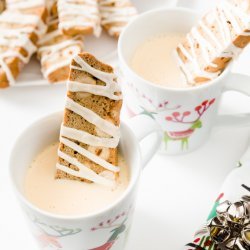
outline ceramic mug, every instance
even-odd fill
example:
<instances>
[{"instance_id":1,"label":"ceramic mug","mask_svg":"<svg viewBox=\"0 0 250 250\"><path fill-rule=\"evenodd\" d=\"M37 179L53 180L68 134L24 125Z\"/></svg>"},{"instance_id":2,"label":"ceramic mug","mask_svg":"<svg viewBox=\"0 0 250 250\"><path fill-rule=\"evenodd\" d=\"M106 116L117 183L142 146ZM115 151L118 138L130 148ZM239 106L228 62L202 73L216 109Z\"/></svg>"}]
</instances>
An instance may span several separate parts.
<instances>
[{"instance_id":1,"label":"ceramic mug","mask_svg":"<svg viewBox=\"0 0 250 250\"><path fill-rule=\"evenodd\" d=\"M161 126L164 132L163 141L161 151L168 154L179 154L189 152L201 146L208 139L211 129L216 122L219 103L222 93L229 90L235 90L250 96L250 78L244 75L236 74L230 72L230 66L216 79L208 83L203 84L199 86L182 89L176 89L164 87L154 84L142 78L135 73L130 66L130 61L137 47L141 44L148 38L161 34L176 32L187 33L197 22L199 15L195 12L191 10L183 8L173 8L169 9L164 9L154 10L141 15L129 24L120 36L118 44L118 51L120 67L124 80L123 91L130 115L145 114L157 121ZM229 116L225 117L218 117L219 122L227 125L233 121L233 124L242 125L250 124L250 117L241 115L236 119Z\"/></svg>"},{"instance_id":2,"label":"ceramic mug","mask_svg":"<svg viewBox=\"0 0 250 250\"><path fill-rule=\"evenodd\" d=\"M13 148L10 158L10 176L16 193L30 225L33 234L37 240L41 249L52 250L99 250L103 249L122 250L126 242L126 236L131 223L138 183L142 168L152 157L160 145L162 136L161 130L157 124L146 116L142 116L128 122L130 124L121 123L121 139L119 145L120 150L124 156L129 167L130 175L130 182L128 187L118 200L96 213L80 216L65 216L53 214L42 210L31 203L25 197L23 189L25 175L28 167L37 154L42 151L45 147L57 141L59 137L59 131L63 116L63 112L58 112L47 116L35 122L22 133L17 140ZM154 139L149 150L142 156L139 142L150 134L154 135ZM140 125L142 123L146 125L142 130ZM136 133L133 132L128 126L132 126Z\"/></svg>"}]
</instances>

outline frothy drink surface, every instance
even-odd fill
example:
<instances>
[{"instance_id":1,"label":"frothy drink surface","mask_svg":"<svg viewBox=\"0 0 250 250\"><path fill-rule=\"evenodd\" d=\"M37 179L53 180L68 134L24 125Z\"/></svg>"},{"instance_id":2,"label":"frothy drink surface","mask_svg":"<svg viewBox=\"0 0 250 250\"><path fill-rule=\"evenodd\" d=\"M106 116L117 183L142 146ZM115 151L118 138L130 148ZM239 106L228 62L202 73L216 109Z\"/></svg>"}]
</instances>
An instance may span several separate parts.
<instances>
[{"instance_id":1,"label":"frothy drink surface","mask_svg":"<svg viewBox=\"0 0 250 250\"><path fill-rule=\"evenodd\" d=\"M128 169L123 158L119 155L118 160L118 164L121 168L120 175L116 185L112 188L92 183L90 184L77 181L67 180L57 180L54 178L55 174L55 167L57 160L58 143L55 143L44 150L35 158L28 170L24 182L24 192L28 200L41 209L60 215L83 215L99 211L111 204L120 197L127 187L129 183L129 176Z\"/></svg>"},{"instance_id":2,"label":"frothy drink surface","mask_svg":"<svg viewBox=\"0 0 250 250\"><path fill-rule=\"evenodd\" d=\"M131 63L131 67L138 75L147 80L158 85L174 88L185 88L189 86L186 83L185 78L180 69L178 65L177 58L175 52L178 44L185 38L185 34L179 33L174 33L170 34L162 34L153 37L143 42L136 50L132 58Z\"/></svg>"}]
</instances>

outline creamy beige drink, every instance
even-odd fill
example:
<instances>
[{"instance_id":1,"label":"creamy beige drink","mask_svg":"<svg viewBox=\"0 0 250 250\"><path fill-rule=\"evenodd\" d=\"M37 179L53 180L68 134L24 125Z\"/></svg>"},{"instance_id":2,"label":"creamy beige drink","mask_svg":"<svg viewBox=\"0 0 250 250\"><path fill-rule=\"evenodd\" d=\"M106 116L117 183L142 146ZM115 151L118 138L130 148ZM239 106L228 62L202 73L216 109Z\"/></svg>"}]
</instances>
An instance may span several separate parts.
<instances>
[{"instance_id":1,"label":"creamy beige drink","mask_svg":"<svg viewBox=\"0 0 250 250\"><path fill-rule=\"evenodd\" d=\"M172 33L168 34L162 34L153 37L143 42L136 50L132 58L131 62L131 66L134 71L140 76L145 79L151 82L162 86L178 88L184 88L189 86L186 83L185 78L180 69L178 65L176 53L176 49L179 43L185 38L185 34L179 33Z\"/></svg>"},{"instance_id":2,"label":"creamy beige drink","mask_svg":"<svg viewBox=\"0 0 250 250\"><path fill-rule=\"evenodd\" d=\"M60 180L54 178L55 166L57 161L57 157L58 144L56 143L47 148L39 154L31 164L31 165L27 172L24 184L24 192L27 199L38 207L46 211L62 215L78 215L87 214L99 211L111 204L120 197L127 187L129 183L129 170L120 154L118 158L118 165L121 169L119 177L114 187L109 187L93 183L90 184L81 182L64 179Z\"/></svg>"}]
</instances>

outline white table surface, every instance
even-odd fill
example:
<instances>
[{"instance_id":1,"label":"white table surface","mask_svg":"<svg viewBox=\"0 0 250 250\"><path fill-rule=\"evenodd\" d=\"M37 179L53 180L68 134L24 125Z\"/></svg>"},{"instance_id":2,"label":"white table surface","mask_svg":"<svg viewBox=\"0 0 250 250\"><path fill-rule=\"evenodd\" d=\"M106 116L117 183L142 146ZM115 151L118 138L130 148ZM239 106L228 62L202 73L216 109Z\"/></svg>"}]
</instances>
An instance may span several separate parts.
<instances>
[{"instance_id":1,"label":"white table surface","mask_svg":"<svg viewBox=\"0 0 250 250\"><path fill-rule=\"evenodd\" d=\"M190 240L193 233L206 217L213 203L222 182L240 157L247 145L250 132L250 128L228 128L215 129L205 145L195 152L186 155L175 157L156 155L144 171L141 181L133 224L127 248L129 250L176 250ZM18 134L30 123L39 117L53 111L63 109L66 86L58 85L47 87L12 88L0 91L0 157L1 161L0 186L0 248L8 250L24 249L29 250L36 250L37 246L27 228L21 211L13 194L8 177L8 159L11 147ZM250 112L250 99L238 93L231 92L226 94L222 99L220 113L227 113ZM242 59L245 63L238 64L237 70L247 72L250 58L250 47L247 54Z\"/></svg>"}]
</instances>

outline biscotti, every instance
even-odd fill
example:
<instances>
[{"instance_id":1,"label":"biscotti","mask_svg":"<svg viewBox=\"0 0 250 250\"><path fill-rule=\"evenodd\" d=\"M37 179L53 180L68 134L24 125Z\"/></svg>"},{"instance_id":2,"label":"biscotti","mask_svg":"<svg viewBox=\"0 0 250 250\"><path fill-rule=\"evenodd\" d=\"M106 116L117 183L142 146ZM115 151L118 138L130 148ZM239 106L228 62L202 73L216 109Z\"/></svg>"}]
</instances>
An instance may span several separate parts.
<instances>
[{"instance_id":1,"label":"biscotti","mask_svg":"<svg viewBox=\"0 0 250 250\"><path fill-rule=\"evenodd\" d=\"M39 41L39 46L37 55L40 60L42 73L45 79L46 79L51 83L61 82L65 82L68 78L70 68L70 64L73 57L79 53L83 51L84 47L83 36L79 35L73 37L63 34L61 30L58 29L58 19L56 18L49 21L48 30L47 34Z\"/></svg>"},{"instance_id":2,"label":"biscotti","mask_svg":"<svg viewBox=\"0 0 250 250\"><path fill-rule=\"evenodd\" d=\"M45 0L24 0L26 1L20 0L6 0L6 8L9 10L16 11L22 13L22 14L35 15L39 18L39 20L35 31L39 38L39 39L46 33L47 27L45 24L47 19L47 14Z\"/></svg>"},{"instance_id":3,"label":"biscotti","mask_svg":"<svg viewBox=\"0 0 250 250\"><path fill-rule=\"evenodd\" d=\"M5 0L0 0L0 13L2 13L4 11L6 4Z\"/></svg>"},{"instance_id":4,"label":"biscotti","mask_svg":"<svg viewBox=\"0 0 250 250\"><path fill-rule=\"evenodd\" d=\"M187 35L183 42L178 45L177 52L179 64L183 72L187 79L187 82L194 85L209 81L219 76L223 71L231 60L239 55L244 47L250 42L249 16L243 11L227 2L224 2L208 13L201 19L197 26L192 28L192 29Z\"/></svg>"},{"instance_id":5,"label":"biscotti","mask_svg":"<svg viewBox=\"0 0 250 250\"><path fill-rule=\"evenodd\" d=\"M36 45L40 37L46 30L45 19L46 17L45 12L46 12L44 7L39 8L18 10L16 9L9 9L4 11L0 16L0 88L8 87L10 85L15 85L15 80L19 74L23 66L28 63L32 55L36 52L37 48Z\"/></svg>"},{"instance_id":6,"label":"biscotti","mask_svg":"<svg viewBox=\"0 0 250 250\"><path fill-rule=\"evenodd\" d=\"M137 11L136 9L129 0L99 0L100 11L101 17L101 24L107 31L110 35L118 38L120 34L124 28L128 23L130 21L137 15Z\"/></svg>"},{"instance_id":7,"label":"biscotti","mask_svg":"<svg viewBox=\"0 0 250 250\"><path fill-rule=\"evenodd\" d=\"M93 56L87 53L83 53L75 57L72 62L70 76L69 75L67 98L63 122L60 135L60 144L58 152L59 159L57 165L56 178L65 178L108 185L113 183L118 175L119 171L117 164L117 148L119 141L120 131L119 127L120 123L120 111L122 103L122 97L112 67L99 61Z\"/></svg>"},{"instance_id":8,"label":"biscotti","mask_svg":"<svg viewBox=\"0 0 250 250\"><path fill-rule=\"evenodd\" d=\"M44 15L46 15L48 21L53 17L54 19L57 15L57 0L6 0L7 9L10 9L21 10L21 11L29 9L36 9L44 7L46 8L46 12L44 12ZM42 19L44 20L46 19L43 15Z\"/></svg>"},{"instance_id":9,"label":"biscotti","mask_svg":"<svg viewBox=\"0 0 250 250\"><path fill-rule=\"evenodd\" d=\"M85 35L93 34L98 37L101 33L100 22L100 18L98 4L98 0L58 0L59 27L63 32L64 34L68 35L72 35L72 36L80 34Z\"/></svg>"}]
</instances>

